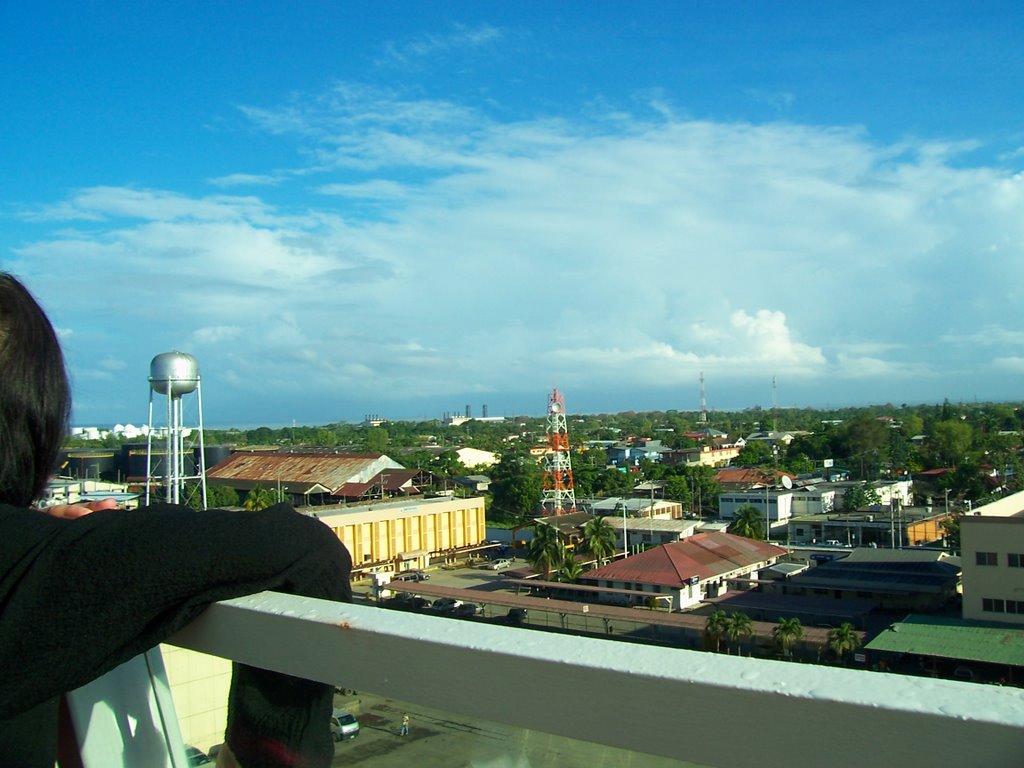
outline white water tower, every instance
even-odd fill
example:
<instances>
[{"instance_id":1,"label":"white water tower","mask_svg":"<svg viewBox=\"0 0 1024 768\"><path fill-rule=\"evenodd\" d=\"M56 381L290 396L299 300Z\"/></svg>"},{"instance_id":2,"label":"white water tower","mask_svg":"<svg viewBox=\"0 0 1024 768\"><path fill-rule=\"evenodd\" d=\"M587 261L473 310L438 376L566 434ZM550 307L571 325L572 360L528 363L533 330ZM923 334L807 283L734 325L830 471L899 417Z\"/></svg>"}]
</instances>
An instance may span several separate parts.
<instances>
[{"instance_id":1,"label":"white water tower","mask_svg":"<svg viewBox=\"0 0 1024 768\"><path fill-rule=\"evenodd\" d=\"M207 508L207 491L205 477L205 447L203 441L203 425L200 377L198 361L190 354L173 351L159 354L151 361L149 381L150 387L146 472L146 504L150 503L150 488L154 480L164 487L164 500L175 505L183 502L185 481L198 479L201 492L203 509ZM192 430L184 425L183 396L195 394L198 408L198 430L197 475L186 472L185 435ZM160 426L154 423L154 393L166 397L166 419L164 423L166 430L165 451L161 475L153 477L153 439Z\"/></svg>"}]
</instances>

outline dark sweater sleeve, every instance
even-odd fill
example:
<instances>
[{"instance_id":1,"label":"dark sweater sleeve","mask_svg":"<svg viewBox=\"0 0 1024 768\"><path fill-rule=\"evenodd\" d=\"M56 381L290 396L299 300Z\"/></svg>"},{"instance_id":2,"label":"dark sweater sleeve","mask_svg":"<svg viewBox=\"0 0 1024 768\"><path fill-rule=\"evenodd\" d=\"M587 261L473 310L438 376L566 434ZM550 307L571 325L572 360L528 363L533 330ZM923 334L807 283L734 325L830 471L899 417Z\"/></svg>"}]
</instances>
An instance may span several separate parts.
<instances>
[{"instance_id":1,"label":"dark sweater sleeve","mask_svg":"<svg viewBox=\"0 0 1024 768\"><path fill-rule=\"evenodd\" d=\"M285 504L258 512L196 511L177 506L160 504L132 511L106 510L69 521L32 511L0 506L0 717L8 717L87 682L162 641L196 617L210 602L268 590L349 602L351 558L332 531L316 519L301 515ZM242 761L246 744L231 742L231 733L261 741L261 751L282 740L281 753L322 751L329 740L329 687L236 665L229 708L229 741ZM319 761L271 760L263 764L247 753L248 765L319 765Z\"/></svg>"}]
</instances>

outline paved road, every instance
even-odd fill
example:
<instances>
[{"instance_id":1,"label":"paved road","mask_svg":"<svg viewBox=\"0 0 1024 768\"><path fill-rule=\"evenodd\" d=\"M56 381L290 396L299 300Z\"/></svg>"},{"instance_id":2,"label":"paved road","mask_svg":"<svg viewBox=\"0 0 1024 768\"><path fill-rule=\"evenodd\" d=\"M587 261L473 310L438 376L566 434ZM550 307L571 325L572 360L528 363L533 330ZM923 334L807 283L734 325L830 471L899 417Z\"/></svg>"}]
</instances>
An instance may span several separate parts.
<instances>
[{"instance_id":1,"label":"paved road","mask_svg":"<svg viewBox=\"0 0 1024 768\"><path fill-rule=\"evenodd\" d=\"M335 705L351 710L360 720L361 730L359 738L336 745L333 766L367 765L376 768L438 767L443 768L542 768L548 766L563 768L687 768L693 764L572 740L535 731L529 731L413 705L407 706L390 699L361 693L356 695L336 696ZM410 715L410 734L404 737L398 733L404 711Z\"/></svg>"},{"instance_id":2,"label":"paved road","mask_svg":"<svg viewBox=\"0 0 1024 768\"><path fill-rule=\"evenodd\" d=\"M369 694L336 696L335 707L348 709L360 719L361 733L357 739L336 744L334 766L367 764L373 768L448 767L501 768L543 768L547 766L562 768L686 768L692 764L526 730L400 702ZM505 590L502 574L491 570L461 568L454 570L431 569L429 583L442 586L482 589L484 595ZM531 609L530 624L557 627L561 621L557 614ZM403 712L410 714L410 735L403 737L398 735ZM504 615L505 609L494 606L488 614ZM595 632L598 622L590 621L585 630ZM356 593L370 590L367 585L356 585Z\"/></svg>"}]
</instances>

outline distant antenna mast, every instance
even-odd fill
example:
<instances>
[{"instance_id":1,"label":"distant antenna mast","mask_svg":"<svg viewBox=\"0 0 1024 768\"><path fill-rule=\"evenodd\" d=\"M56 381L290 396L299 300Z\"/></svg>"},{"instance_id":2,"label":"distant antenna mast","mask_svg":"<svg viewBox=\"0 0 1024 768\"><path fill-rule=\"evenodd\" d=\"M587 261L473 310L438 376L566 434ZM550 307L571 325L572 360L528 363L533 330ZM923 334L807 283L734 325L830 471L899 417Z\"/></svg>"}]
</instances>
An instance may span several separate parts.
<instances>
[{"instance_id":1,"label":"distant antenna mast","mask_svg":"<svg viewBox=\"0 0 1024 768\"><path fill-rule=\"evenodd\" d=\"M706 424L708 420L707 413L705 396L704 375L702 370L700 376L700 411L698 421L701 424Z\"/></svg>"},{"instance_id":2,"label":"distant antenna mast","mask_svg":"<svg viewBox=\"0 0 1024 768\"><path fill-rule=\"evenodd\" d=\"M574 491L564 399L556 387L549 398L547 414L547 435L548 441L543 480L542 503L546 517L572 513L576 511Z\"/></svg>"},{"instance_id":3,"label":"distant antenna mast","mask_svg":"<svg viewBox=\"0 0 1024 768\"><path fill-rule=\"evenodd\" d=\"M777 431L777 399L776 376L773 374L772 381L772 398L773 432Z\"/></svg>"}]
</instances>

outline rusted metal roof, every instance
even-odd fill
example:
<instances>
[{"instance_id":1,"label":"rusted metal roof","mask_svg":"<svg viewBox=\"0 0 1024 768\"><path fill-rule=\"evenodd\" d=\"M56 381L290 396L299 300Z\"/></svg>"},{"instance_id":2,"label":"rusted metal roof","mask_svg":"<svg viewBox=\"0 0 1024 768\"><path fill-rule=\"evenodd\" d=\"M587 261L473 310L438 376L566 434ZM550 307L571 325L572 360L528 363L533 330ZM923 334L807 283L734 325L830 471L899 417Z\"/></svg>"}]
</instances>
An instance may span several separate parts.
<instances>
[{"instance_id":1,"label":"rusted metal roof","mask_svg":"<svg viewBox=\"0 0 1024 768\"><path fill-rule=\"evenodd\" d=\"M386 475L396 470L406 472L397 462L382 454L358 454L346 453L237 451L207 472L207 479L241 489L257 486L287 485L290 491L334 493L349 483L369 484L383 471Z\"/></svg>"}]
</instances>

